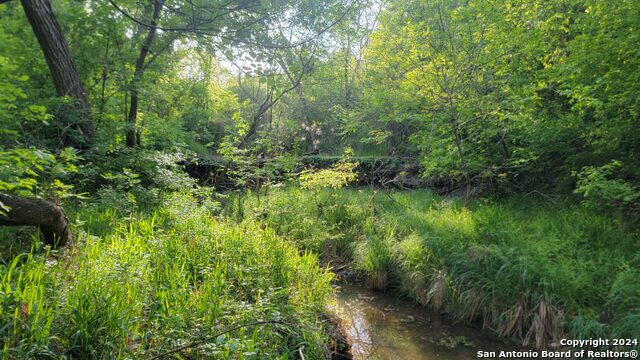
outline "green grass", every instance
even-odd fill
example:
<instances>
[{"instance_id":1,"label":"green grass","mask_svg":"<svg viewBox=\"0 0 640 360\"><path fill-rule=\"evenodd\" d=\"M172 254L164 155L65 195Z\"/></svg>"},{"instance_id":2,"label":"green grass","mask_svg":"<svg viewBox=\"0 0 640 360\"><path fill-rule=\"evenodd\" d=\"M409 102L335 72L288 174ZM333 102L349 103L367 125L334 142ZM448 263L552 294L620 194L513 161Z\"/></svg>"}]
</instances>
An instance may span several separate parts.
<instances>
[{"instance_id":1,"label":"green grass","mask_svg":"<svg viewBox=\"0 0 640 360\"><path fill-rule=\"evenodd\" d=\"M391 288L426 306L445 312L457 321L480 324L497 335L545 347L562 337L634 338L640 331L640 246L638 228L613 215L600 213L564 201L545 203L524 197L507 199L475 199L466 208L460 200L440 197L423 190L387 193L353 189L310 191L292 187L275 189L259 199L251 194L227 198L219 219L189 196L175 195L167 197L163 205L143 209L130 214L101 205L70 212L75 228L77 243L54 252L43 248L26 229L1 229L3 261L0 265L0 331L2 358L151 358L185 345L196 344L168 358L297 358L302 347L306 358L323 358L327 355L329 326L322 315L331 295L331 275L319 266L318 259L348 261L373 289Z\"/></svg>"},{"instance_id":2,"label":"green grass","mask_svg":"<svg viewBox=\"0 0 640 360\"><path fill-rule=\"evenodd\" d=\"M554 204L524 197L505 199L476 199L466 207L456 199L442 198L423 190L387 193L348 189L311 192L292 187L274 191L259 204L250 196L243 204L244 216L262 221L282 235L330 259L347 257L373 288L394 287L422 304L446 312L457 321L481 324L499 336L513 338L542 347L567 336L579 338L600 337L636 337L640 332L640 237L637 227L624 222L617 216L596 212L571 203L569 199ZM230 205L226 212L238 212Z\"/></svg>"},{"instance_id":3,"label":"green grass","mask_svg":"<svg viewBox=\"0 0 640 360\"><path fill-rule=\"evenodd\" d=\"M0 267L0 333L2 358L72 358L76 359L151 358L184 345L199 344L166 358L295 358L302 346L307 358L324 358L328 347L328 328L323 318L324 307L331 294L331 275L319 267L316 256L298 251L295 246L253 223L246 222L240 226L218 220L189 197L175 195L167 200L165 206L128 215L110 209L78 211L74 216L80 224L76 245L51 253L34 246L31 250L6 260ZM11 242L12 238L3 238L2 242Z\"/></svg>"}]
</instances>

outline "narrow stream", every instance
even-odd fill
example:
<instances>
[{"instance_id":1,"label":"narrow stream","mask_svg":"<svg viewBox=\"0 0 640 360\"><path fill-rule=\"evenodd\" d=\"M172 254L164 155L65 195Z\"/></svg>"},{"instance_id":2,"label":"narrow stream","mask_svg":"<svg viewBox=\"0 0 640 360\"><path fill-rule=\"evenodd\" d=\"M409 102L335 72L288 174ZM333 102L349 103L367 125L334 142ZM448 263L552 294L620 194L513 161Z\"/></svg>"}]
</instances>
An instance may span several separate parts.
<instances>
[{"instance_id":1,"label":"narrow stream","mask_svg":"<svg viewBox=\"0 0 640 360\"><path fill-rule=\"evenodd\" d=\"M479 330L468 327L451 324L441 317L409 301L380 292L374 292L358 284L340 283L336 302L330 309L341 322L354 359L364 359L397 360L405 359L444 360L452 360L477 359L477 351L488 351L505 350L513 347L481 335Z\"/></svg>"}]
</instances>

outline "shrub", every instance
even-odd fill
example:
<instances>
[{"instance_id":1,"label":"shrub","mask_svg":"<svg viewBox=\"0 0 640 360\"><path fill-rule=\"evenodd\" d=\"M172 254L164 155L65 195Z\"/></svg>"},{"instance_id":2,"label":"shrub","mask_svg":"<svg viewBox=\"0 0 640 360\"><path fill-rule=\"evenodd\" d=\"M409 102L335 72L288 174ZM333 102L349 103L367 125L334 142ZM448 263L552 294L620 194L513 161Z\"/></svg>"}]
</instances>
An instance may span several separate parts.
<instances>
[{"instance_id":1,"label":"shrub","mask_svg":"<svg viewBox=\"0 0 640 360\"><path fill-rule=\"evenodd\" d=\"M591 166L583 167L581 172L572 174L577 178L577 184L574 193L582 195L585 203L593 208L603 207L619 209L637 208L637 203L640 198L640 189L634 186L630 183L620 178L616 178L615 174L623 166L620 161L614 160L607 164L600 167L595 167Z\"/></svg>"}]
</instances>

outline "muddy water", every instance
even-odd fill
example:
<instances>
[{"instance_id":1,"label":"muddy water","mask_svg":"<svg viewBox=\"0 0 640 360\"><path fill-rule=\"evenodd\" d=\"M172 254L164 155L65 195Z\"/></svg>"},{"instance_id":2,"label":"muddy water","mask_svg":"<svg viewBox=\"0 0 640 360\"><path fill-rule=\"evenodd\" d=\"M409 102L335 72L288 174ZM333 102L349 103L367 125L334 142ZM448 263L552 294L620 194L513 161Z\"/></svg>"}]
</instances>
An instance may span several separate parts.
<instances>
[{"instance_id":1,"label":"muddy water","mask_svg":"<svg viewBox=\"0 0 640 360\"><path fill-rule=\"evenodd\" d=\"M438 315L431 313L409 301L383 293L370 291L361 285L342 283L338 286L337 302L330 308L335 316L341 320L344 331L351 348L354 359L365 359L398 360L402 359L447 360L477 359L477 351L496 351L513 349L503 343L481 336L479 330L468 327L453 325Z\"/></svg>"}]
</instances>

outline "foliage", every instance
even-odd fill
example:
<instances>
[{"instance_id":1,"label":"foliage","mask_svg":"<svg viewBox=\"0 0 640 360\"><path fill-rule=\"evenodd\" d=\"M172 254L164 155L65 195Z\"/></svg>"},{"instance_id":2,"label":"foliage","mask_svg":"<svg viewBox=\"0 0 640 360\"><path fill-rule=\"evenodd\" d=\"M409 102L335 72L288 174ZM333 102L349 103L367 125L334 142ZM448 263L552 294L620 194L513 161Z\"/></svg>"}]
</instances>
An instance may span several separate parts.
<instances>
[{"instance_id":1,"label":"foliage","mask_svg":"<svg viewBox=\"0 0 640 360\"><path fill-rule=\"evenodd\" d=\"M319 267L314 255L301 253L271 232L250 224L242 227L219 222L191 197L177 195L168 198L164 207L147 209L124 221L111 209L80 211L75 216L84 222L82 240L75 246L57 254L57 260L50 261L36 247L0 267L2 290L0 294L3 351L3 357L18 358L67 355L84 358L115 358L152 357L181 346L207 339L204 343L180 352L184 356L195 358L225 357L244 358L287 358L303 344L306 355L312 358L324 357L328 329L318 315L331 291L329 284L331 276ZM224 335L215 335L238 326L242 326ZM260 320L265 325L251 325Z\"/></svg>"},{"instance_id":2,"label":"foliage","mask_svg":"<svg viewBox=\"0 0 640 360\"><path fill-rule=\"evenodd\" d=\"M500 2L441 0L393 1L383 4L376 1L360 0L349 5L328 1L320 14L320 4L303 1L261 4L245 11L257 21L247 23L202 4L168 4L174 11L162 11L158 26L176 29L194 27L202 33L158 31L140 83L133 84L135 65L147 29L137 25L108 3L63 3L54 5L91 100L98 131L98 146L113 151L124 145L124 131L135 126L143 148L162 151L177 148L193 151L202 157L230 155L231 144L248 160L310 154L336 155L335 151L349 145L360 155L418 156L424 172L435 183L466 181L491 185L501 191L521 191L533 187L566 193L575 189L572 173L625 158L621 171L632 188L638 185L637 130L637 53L639 37L632 30L638 26L638 8L629 2L566 1ZM35 148L55 153L61 136L74 129L65 129L60 110L64 107L47 80L47 68L18 4L9 3L1 5L6 14L1 21L0 104L4 147ZM148 21L153 3L120 2L120 10ZM287 11L279 37L268 31L271 17L257 16ZM125 119L133 89L138 90L140 101L135 125ZM246 172L267 171L253 164L230 166L241 182ZM292 45L304 30L318 35L299 47ZM216 28L226 34L213 42L201 38ZM192 10L200 16L196 20L183 17ZM260 108L276 99L264 113ZM199 30L208 18L213 22Z\"/></svg>"},{"instance_id":3,"label":"foliage","mask_svg":"<svg viewBox=\"0 0 640 360\"><path fill-rule=\"evenodd\" d=\"M315 170L305 170L299 174L300 183L303 188L309 189L326 188L339 189L357 180L357 173L354 171L358 164L350 161L353 154L353 149L347 148L344 152L342 159L327 169Z\"/></svg>"},{"instance_id":4,"label":"foliage","mask_svg":"<svg viewBox=\"0 0 640 360\"><path fill-rule=\"evenodd\" d=\"M50 118L44 106L25 103L28 96L21 87L30 78L16 74L17 68L16 64L4 56L0 56L0 122L1 126L0 149L0 191L21 195L29 195L52 199L61 199L72 195L71 190L72 186L64 183L69 176L77 171L76 165L77 155L72 148L64 148L54 153L47 149L34 146L28 147L16 147L15 143L20 137L21 133L33 126L44 125L49 125ZM4 214L8 209L0 202L0 214Z\"/></svg>"},{"instance_id":5,"label":"foliage","mask_svg":"<svg viewBox=\"0 0 640 360\"><path fill-rule=\"evenodd\" d=\"M18 0L0 3L0 192L51 199L77 217L71 228L80 243L62 250L41 249L31 229L0 229L1 242L11 249L0 261L0 330L4 357L145 358L250 321L274 321L258 328L242 328L177 355L181 357L292 358L303 345L309 357L324 357L325 328L320 315L329 293L328 276L315 259L347 261L374 288L395 287L422 304L449 313L454 320L481 323L497 335L543 345L568 334L576 338L630 337L640 334L638 308L638 206L640 199L640 101L640 8L635 1L566 0L496 1L470 0L297 0L240 2L230 9L225 1L117 0L52 2L54 14L67 41L91 106L91 114L70 110L72 98L59 96L38 40ZM467 196L488 190L503 197L460 200L425 191L385 192L373 185L416 186L427 184L455 196L464 182ZM98 134L89 148L73 149L66 143L83 144L87 135L71 124L94 122ZM222 165L217 174L187 174L204 160ZM378 182L365 177L378 171L390 179ZM231 182L211 187L221 173ZM368 181L372 189L344 189ZM0 217L9 215L9 208L0 203ZM28 253L19 246L36 241ZM579 197L586 206L570 205Z\"/></svg>"},{"instance_id":6,"label":"foliage","mask_svg":"<svg viewBox=\"0 0 640 360\"><path fill-rule=\"evenodd\" d=\"M608 206L616 208L623 208L637 205L637 202L640 197L640 191L624 180L617 178L611 178L622 165L621 162L615 160L601 167L584 167L580 173L574 173L578 180L576 186L575 193L583 195L585 203L595 207Z\"/></svg>"},{"instance_id":7,"label":"foliage","mask_svg":"<svg viewBox=\"0 0 640 360\"><path fill-rule=\"evenodd\" d=\"M73 162L77 157L72 148L67 148L56 155L36 149L18 149L0 152L0 191L22 194L34 194L52 198L62 198L68 195L64 192L69 188L61 182L61 178L78 171Z\"/></svg>"},{"instance_id":8,"label":"foliage","mask_svg":"<svg viewBox=\"0 0 640 360\"><path fill-rule=\"evenodd\" d=\"M171 152L148 150L142 151L138 150L124 149L102 153L100 148L95 151L86 155L87 160L79 170L85 180L77 186L84 191L97 190L97 196L93 198L93 204L88 205L96 209L108 208L117 210L122 214L128 213L137 208L148 206L157 206L161 204L165 194L173 192L196 196L203 205L213 210L219 208L215 193L215 189L202 187L185 172L184 165L194 156L189 152L176 149ZM111 161L105 162L101 161L105 157L109 157Z\"/></svg>"},{"instance_id":9,"label":"foliage","mask_svg":"<svg viewBox=\"0 0 640 360\"><path fill-rule=\"evenodd\" d=\"M373 134L390 126L412 126L417 130L406 136L419 151L426 174L431 177L461 179L467 172L475 182L486 182L525 188L545 186L563 191L573 184L571 173L585 166L598 166L616 159L630 159L623 167L632 182L637 182L635 151L631 140L638 132L632 129L636 105L629 94L637 91L637 82L628 67L637 65L638 36L623 35L638 25L637 8L625 1L605 5L594 1L544 1L507 3L476 1L418 1L393 1L382 15L380 24L367 49L371 65L364 94L375 112Z\"/></svg>"}]
</instances>

